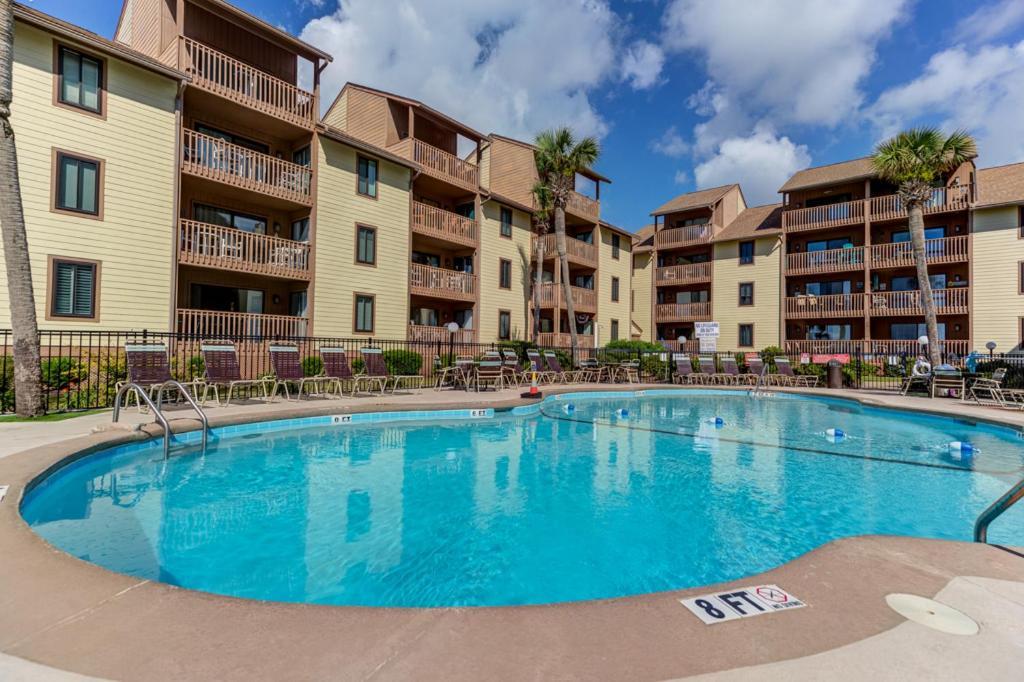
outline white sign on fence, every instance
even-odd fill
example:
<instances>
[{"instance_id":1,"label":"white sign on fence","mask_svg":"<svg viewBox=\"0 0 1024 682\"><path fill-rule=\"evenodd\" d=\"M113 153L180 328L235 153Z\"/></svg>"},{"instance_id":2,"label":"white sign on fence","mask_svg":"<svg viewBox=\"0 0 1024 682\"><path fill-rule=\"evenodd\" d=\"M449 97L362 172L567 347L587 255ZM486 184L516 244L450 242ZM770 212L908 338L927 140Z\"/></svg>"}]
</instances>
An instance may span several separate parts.
<instances>
[{"instance_id":1,"label":"white sign on fence","mask_svg":"<svg viewBox=\"0 0 1024 682\"><path fill-rule=\"evenodd\" d=\"M699 352L704 353L711 353L717 351L717 337L713 336L708 337L699 337Z\"/></svg>"},{"instance_id":2,"label":"white sign on fence","mask_svg":"<svg viewBox=\"0 0 1024 682\"><path fill-rule=\"evenodd\" d=\"M719 322L694 322L695 337L699 339L708 338L716 338L720 336Z\"/></svg>"},{"instance_id":3,"label":"white sign on fence","mask_svg":"<svg viewBox=\"0 0 1024 682\"><path fill-rule=\"evenodd\" d=\"M738 619L752 617L785 610L805 607L804 603L776 585L770 584L749 587L680 600L683 605L707 625Z\"/></svg>"}]
</instances>

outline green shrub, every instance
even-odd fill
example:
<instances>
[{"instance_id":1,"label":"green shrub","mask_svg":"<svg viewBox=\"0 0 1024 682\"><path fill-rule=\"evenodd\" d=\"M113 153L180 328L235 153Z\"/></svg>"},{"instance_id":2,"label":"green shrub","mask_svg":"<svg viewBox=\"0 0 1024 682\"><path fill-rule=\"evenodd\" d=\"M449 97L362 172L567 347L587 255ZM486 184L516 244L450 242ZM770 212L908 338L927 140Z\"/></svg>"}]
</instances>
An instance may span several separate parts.
<instances>
[{"instance_id":1,"label":"green shrub","mask_svg":"<svg viewBox=\"0 0 1024 682\"><path fill-rule=\"evenodd\" d=\"M400 349L383 351L382 356L385 364L389 372L394 375L418 375L422 367L423 361L422 355L414 351Z\"/></svg>"},{"instance_id":2,"label":"green shrub","mask_svg":"<svg viewBox=\"0 0 1024 682\"><path fill-rule=\"evenodd\" d=\"M619 339L608 342L603 348L610 350L625 350L630 351L635 354L641 352L666 352L664 347L660 344L639 340Z\"/></svg>"},{"instance_id":3,"label":"green shrub","mask_svg":"<svg viewBox=\"0 0 1024 682\"><path fill-rule=\"evenodd\" d=\"M774 358L780 355L786 355L785 351L780 347L776 346L770 346L763 348L760 354L764 364L769 366L769 371L775 371Z\"/></svg>"},{"instance_id":4,"label":"green shrub","mask_svg":"<svg viewBox=\"0 0 1024 682\"><path fill-rule=\"evenodd\" d=\"M82 374L82 368L78 362L71 358L64 357L46 358L41 361L42 382L44 389L49 391L66 389L74 382L80 381Z\"/></svg>"},{"instance_id":5,"label":"green shrub","mask_svg":"<svg viewBox=\"0 0 1024 682\"><path fill-rule=\"evenodd\" d=\"M184 367L179 367L178 359L176 357L171 359L171 367L172 375L178 380L182 382L187 382L196 379L202 379L205 375L205 361L201 355L195 355L188 358L184 364Z\"/></svg>"},{"instance_id":6,"label":"green shrub","mask_svg":"<svg viewBox=\"0 0 1024 682\"><path fill-rule=\"evenodd\" d=\"M323 370L323 362L321 358L317 356L308 356L302 359L301 364L304 377L311 377L320 375Z\"/></svg>"},{"instance_id":7,"label":"green shrub","mask_svg":"<svg viewBox=\"0 0 1024 682\"><path fill-rule=\"evenodd\" d=\"M3 367L3 372L0 376L0 412L4 413L13 411L15 407L14 374L14 366L13 357L9 356L4 356L0 358L0 363Z\"/></svg>"}]
</instances>

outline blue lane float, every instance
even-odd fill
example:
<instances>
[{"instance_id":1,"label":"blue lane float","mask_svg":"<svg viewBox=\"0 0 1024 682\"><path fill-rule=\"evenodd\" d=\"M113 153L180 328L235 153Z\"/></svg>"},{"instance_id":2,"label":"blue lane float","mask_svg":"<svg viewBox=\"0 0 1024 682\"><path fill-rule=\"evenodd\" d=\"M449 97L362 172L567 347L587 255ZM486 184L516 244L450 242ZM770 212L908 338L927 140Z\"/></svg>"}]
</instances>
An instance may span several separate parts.
<instances>
[{"instance_id":1,"label":"blue lane float","mask_svg":"<svg viewBox=\"0 0 1024 682\"><path fill-rule=\"evenodd\" d=\"M948 443L947 447L950 454L954 459L971 459L975 453L975 449L969 442L957 441L953 441Z\"/></svg>"},{"instance_id":2,"label":"blue lane float","mask_svg":"<svg viewBox=\"0 0 1024 682\"><path fill-rule=\"evenodd\" d=\"M571 403L568 403L563 407L563 411L567 414L571 414L575 412L575 405Z\"/></svg>"},{"instance_id":3,"label":"blue lane float","mask_svg":"<svg viewBox=\"0 0 1024 682\"><path fill-rule=\"evenodd\" d=\"M843 441L846 437L846 433L842 430L837 428L830 428L825 431L826 438L832 442L839 442Z\"/></svg>"},{"instance_id":4,"label":"blue lane float","mask_svg":"<svg viewBox=\"0 0 1024 682\"><path fill-rule=\"evenodd\" d=\"M624 408L618 408L615 413L617 417L624 419L629 417L629 413L628 409Z\"/></svg>"},{"instance_id":5,"label":"blue lane float","mask_svg":"<svg viewBox=\"0 0 1024 682\"><path fill-rule=\"evenodd\" d=\"M725 420L719 416L711 417L705 419L706 423L713 425L717 428L722 428L725 424Z\"/></svg>"}]
</instances>

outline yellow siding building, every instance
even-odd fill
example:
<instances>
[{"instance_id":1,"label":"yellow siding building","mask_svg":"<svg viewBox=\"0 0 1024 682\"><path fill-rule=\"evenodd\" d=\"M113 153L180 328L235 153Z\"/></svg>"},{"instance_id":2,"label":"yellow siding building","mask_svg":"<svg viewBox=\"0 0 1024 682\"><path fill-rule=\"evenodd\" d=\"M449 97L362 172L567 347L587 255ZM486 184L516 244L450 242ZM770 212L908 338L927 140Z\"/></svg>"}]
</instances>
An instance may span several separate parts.
<instances>
[{"instance_id":1,"label":"yellow siding building","mask_svg":"<svg viewBox=\"0 0 1024 682\"><path fill-rule=\"evenodd\" d=\"M632 265L632 235L606 223L602 223L597 227L599 236L598 243L597 294L598 298L597 311L597 344L602 346L614 339L630 339L630 325L631 321L630 300Z\"/></svg>"},{"instance_id":2,"label":"yellow siding building","mask_svg":"<svg viewBox=\"0 0 1024 682\"><path fill-rule=\"evenodd\" d=\"M481 286L480 291L479 338L481 342L489 342L502 339L500 324L503 314L508 314L507 338L520 340L530 338L529 312L532 235L531 216L525 210L495 201L485 201L482 206L480 259L479 268ZM502 209L512 214L510 236L502 235ZM503 266L510 277L506 288L501 280Z\"/></svg>"},{"instance_id":3,"label":"yellow siding building","mask_svg":"<svg viewBox=\"0 0 1024 682\"><path fill-rule=\"evenodd\" d=\"M181 74L104 39L24 7L16 7L12 123L16 134L19 169L39 326L45 329L131 329L168 330L171 322L175 236L176 123L175 104ZM58 91L59 65L84 61L99 72L99 92L76 107L66 102L70 91ZM10 326L8 291L0 286L0 328ZM74 306L55 305L56 298L69 299L76 296ZM62 181L68 194L58 197L58 184ZM68 178L81 172L82 185ZM53 286L59 270L63 284ZM74 294L67 282L74 278ZM67 209L75 201L76 210Z\"/></svg>"},{"instance_id":4,"label":"yellow siding building","mask_svg":"<svg viewBox=\"0 0 1024 682\"><path fill-rule=\"evenodd\" d=\"M654 229L653 225L641 229L633 236L631 286L631 323L630 338L650 342L654 342L653 313L653 284L654 262L653 241Z\"/></svg>"}]
</instances>

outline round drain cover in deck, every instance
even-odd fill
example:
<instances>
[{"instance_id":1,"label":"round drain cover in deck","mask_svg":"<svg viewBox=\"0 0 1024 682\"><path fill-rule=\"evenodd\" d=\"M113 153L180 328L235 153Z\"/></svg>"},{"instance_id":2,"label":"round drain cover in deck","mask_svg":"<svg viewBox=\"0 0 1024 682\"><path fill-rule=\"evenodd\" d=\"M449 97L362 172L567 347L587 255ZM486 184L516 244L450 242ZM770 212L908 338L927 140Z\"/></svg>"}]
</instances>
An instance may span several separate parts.
<instances>
[{"instance_id":1,"label":"round drain cover in deck","mask_svg":"<svg viewBox=\"0 0 1024 682\"><path fill-rule=\"evenodd\" d=\"M895 611L909 620L948 634L963 635L974 635L978 633L979 627L977 623L964 613L931 599L909 594L895 593L886 596L886 603Z\"/></svg>"}]
</instances>

